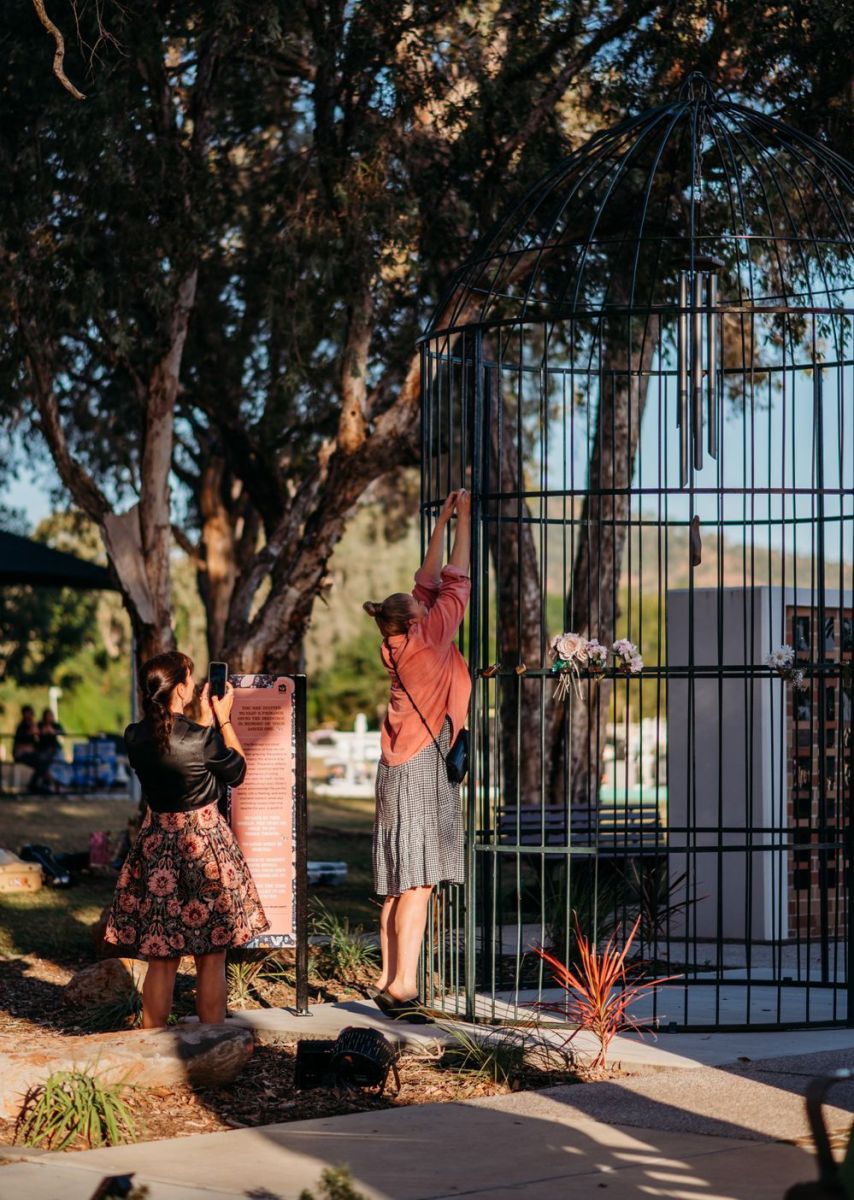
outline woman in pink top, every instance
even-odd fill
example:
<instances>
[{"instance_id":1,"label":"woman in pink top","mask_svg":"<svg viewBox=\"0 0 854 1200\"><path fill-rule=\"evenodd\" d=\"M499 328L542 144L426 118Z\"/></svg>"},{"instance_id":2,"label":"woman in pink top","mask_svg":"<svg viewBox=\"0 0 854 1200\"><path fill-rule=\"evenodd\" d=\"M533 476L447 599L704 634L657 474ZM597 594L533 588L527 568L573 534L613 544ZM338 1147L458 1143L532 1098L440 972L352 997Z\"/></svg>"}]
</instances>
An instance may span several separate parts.
<instances>
[{"instance_id":1,"label":"woman in pink top","mask_svg":"<svg viewBox=\"0 0 854 1200\"><path fill-rule=\"evenodd\" d=\"M382 661L390 677L391 691L381 739L382 755L377 774L373 852L375 892L385 897L381 915L382 972L377 984L376 1003L392 1016L408 1016L418 1002L417 967L432 889L438 882L464 882L464 839L458 785L450 784L444 759L466 719L471 688L470 674L454 640L469 600L471 586L469 576L471 507L470 494L462 490L449 494L432 533L423 565L416 574L414 592L393 594L381 603L367 602L363 607L376 621L383 636ZM442 568L444 533L455 512L458 519L450 561Z\"/></svg>"}]
</instances>

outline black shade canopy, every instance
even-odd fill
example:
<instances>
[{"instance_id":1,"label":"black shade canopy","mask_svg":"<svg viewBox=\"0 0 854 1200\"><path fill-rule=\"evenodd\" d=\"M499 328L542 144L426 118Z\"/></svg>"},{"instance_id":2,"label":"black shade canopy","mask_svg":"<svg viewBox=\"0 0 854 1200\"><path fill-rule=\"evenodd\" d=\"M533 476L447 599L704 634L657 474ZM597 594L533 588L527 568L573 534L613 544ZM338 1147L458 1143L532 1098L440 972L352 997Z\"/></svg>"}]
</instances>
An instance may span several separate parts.
<instances>
[{"instance_id":1,"label":"black shade canopy","mask_svg":"<svg viewBox=\"0 0 854 1200\"><path fill-rule=\"evenodd\" d=\"M106 568L80 559L71 554L55 550L45 545L5 531L0 531L0 586L28 584L35 586L76 588L82 590L117 590Z\"/></svg>"}]
</instances>

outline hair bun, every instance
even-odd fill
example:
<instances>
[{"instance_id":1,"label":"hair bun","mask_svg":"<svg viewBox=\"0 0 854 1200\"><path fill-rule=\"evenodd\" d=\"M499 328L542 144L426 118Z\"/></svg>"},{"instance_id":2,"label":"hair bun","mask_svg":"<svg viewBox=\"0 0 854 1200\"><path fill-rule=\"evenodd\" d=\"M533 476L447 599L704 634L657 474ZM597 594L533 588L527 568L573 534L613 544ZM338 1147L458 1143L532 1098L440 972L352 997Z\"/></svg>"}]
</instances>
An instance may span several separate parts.
<instances>
[{"instance_id":1,"label":"hair bun","mask_svg":"<svg viewBox=\"0 0 854 1200\"><path fill-rule=\"evenodd\" d=\"M378 616L382 610L382 604L374 601L366 601L363 605L364 611L374 618Z\"/></svg>"}]
</instances>

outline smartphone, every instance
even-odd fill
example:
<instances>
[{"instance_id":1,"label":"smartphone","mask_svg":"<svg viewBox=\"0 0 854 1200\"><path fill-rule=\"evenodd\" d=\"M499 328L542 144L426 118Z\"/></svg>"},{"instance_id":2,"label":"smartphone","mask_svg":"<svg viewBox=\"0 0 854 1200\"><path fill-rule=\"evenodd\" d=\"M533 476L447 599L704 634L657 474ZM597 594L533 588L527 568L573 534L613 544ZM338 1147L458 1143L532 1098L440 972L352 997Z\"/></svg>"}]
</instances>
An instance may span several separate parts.
<instances>
[{"instance_id":1,"label":"smartphone","mask_svg":"<svg viewBox=\"0 0 854 1200\"><path fill-rule=\"evenodd\" d=\"M228 668L225 662L212 661L209 665L208 679L209 683L209 695L217 698L221 698L225 695L228 676Z\"/></svg>"}]
</instances>

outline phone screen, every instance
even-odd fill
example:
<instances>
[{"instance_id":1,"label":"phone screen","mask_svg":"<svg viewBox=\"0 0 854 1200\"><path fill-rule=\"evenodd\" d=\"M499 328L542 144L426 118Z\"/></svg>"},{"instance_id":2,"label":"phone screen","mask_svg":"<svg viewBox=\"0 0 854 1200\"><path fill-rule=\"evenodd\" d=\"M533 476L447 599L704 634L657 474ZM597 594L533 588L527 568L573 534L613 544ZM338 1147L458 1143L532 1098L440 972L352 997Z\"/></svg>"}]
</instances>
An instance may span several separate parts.
<instances>
[{"instance_id":1,"label":"phone screen","mask_svg":"<svg viewBox=\"0 0 854 1200\"><path fill-rule=\"evenodd\" d=\"M221 698L225 695L227 678L227 664L223 662L211 662L209 665L209 694L215 697Z\"/></svg>"}]
</instances>

